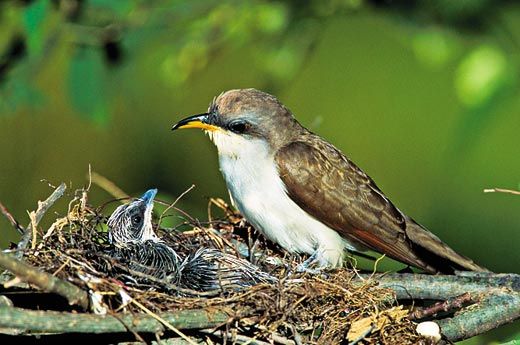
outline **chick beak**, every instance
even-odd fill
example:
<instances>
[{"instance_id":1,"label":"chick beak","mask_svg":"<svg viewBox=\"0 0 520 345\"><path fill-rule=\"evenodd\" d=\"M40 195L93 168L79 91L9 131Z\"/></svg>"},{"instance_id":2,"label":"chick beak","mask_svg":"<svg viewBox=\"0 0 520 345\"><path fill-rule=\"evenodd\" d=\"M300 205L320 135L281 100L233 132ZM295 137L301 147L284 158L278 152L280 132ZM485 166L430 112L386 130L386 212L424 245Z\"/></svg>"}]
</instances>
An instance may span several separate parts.
<instances>
[{"instance_id":1,"label":"chick beak","mask_svg":"<svg viewBox=\"0 0 520 345\"><path fill-rule=\"evenodd\" d=\"M148 209L153 203L155 197L157 193L157 189L150 189L141 196L140 199L144 201Z\"/></svg>"}]
</instances>

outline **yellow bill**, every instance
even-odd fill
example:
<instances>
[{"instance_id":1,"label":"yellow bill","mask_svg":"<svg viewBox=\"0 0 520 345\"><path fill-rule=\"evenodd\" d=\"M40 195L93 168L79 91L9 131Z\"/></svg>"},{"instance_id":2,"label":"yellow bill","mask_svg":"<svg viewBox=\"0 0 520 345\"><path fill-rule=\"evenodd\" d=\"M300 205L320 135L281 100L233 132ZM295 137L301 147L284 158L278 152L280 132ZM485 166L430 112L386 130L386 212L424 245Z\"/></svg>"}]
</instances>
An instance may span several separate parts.
<instances>
[{"instance_id":1,"label":"yellow bill","mask_svg":"<svg viewBox=\"0 0 520 345\"><path fill-rule=\"evenodd\" d=\"M184 119L180 121L172 127L172 130L180 129L197 128L205 130L214 131L221 128L208 122L208 116L210 114L205 113L205 114L194 115Z\"/></svg>"}]
</instances>

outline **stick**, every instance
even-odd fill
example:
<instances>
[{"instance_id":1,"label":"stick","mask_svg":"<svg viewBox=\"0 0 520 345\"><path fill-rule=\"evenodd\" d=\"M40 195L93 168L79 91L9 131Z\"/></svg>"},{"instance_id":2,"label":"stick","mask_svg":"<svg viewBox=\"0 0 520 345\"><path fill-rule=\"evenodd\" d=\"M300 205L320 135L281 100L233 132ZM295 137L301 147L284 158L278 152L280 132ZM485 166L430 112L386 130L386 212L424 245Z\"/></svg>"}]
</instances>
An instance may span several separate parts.
<instances>
[{"instance_id":1,"label":"stick","mask_svg":"<svg viewBox=\"0 0 520 345\"><path fill-rule=\"evenodd\" d=\"M190 187L178 196L173 203L168 206L167 207L161 214L157 223L157 228L159 227L164 216L168 211L174 207L181 198L195 188L195 186L193 183Z\"/></svg>"},{"instance_id":2,"label":"stick","mask_svg":"<svg viewBox=\"0 0 520 345\"><path fill-rule=\"evenodd\" d=\"M516 195L520 195L520 191L506 189L500 188L492 188L490 189L483 189L484 193L498 192L502 193L506 193Z\"/></svg>"},{"instance_id":3,"label":"stick","mask_svg":"<svg viewBox=\"0 0 520 345\"><path fill-rule=\"evenodd\" d=\"M153 333L164 332L166 329L163 324L151 316L140 314L121 313L114 317L110 315L100 315L80 313L29 310L18 308L0 308L0 328L6 328L17 329L27 332L66 333L109 333L126 332L127 328L120 322L130 325L135 332L144 332ZM199 309L193 310L182 310L159 314L160 317L178 329L199 329L216 327L228 322L230 318L228 314L218 310L211 312Z\"/></svg>"},{"instance_id":4,"label":"stick","mask_svg":"<svg viewBox=\"0 0 520 345\"><path fill-rule=\"evenodd\" d=\"M0 211L7 219L16 230L22 234L24 233L24 230L22 226L18 223L14 217L2 203L0 201Z\"/></svg>"},{"instance_id":5,"label":"stick","mask_svg":"<svg viewBox=\"0 0 520 345\"><path fill-rule=\"evenodd\" d=\"M131 197L121 189L113 182L107 178L95 172L91 172L89 175L89 180L103 189L113 196L117 199L125 199L125 200Z\"/></svg>"},{"instance_id":6,"label":"stick","mask_svg":"<svg viewBox=\"0 0 520 345\"><path fill-rule=\"evenodd\" d=\"M187 336L174 326L166 320L160 316L155 313L154 313L143 305L134 299L132 297L131 302L133 303L146 313L148 315L152 317L163 324L166 328L172 331L185 340L191 345L197 345L194 341Z\"/></svg>"},{"instance_id":7,"label":"stick","mask_svg":"<svg viewBox=\"0 0 520 345\"><path fill-rule=\"evenodd\" d=\"M19 260L12 258L7 253L0 252L0 266L14 273L17 277L26 282L34 285L45 291L55 293L66 298L70 305L78 305L86 310L89 305L89 298L87 292L68 282L62 280L50 274L41 271Z\"/></svg>"},{"instance_id":8,"label":"stick","mask_svg":"<svg viewBox=\"0 0 520 345\"><path fill-rule=\"evenodd\" d=\"M476 303L477 301L470 292L466 293L451 299L447 299L446 301L437 303L429 307L414 310L408 317L411 320L417 320L433 316L441 312L447 312L460 309L464 306L472 303Z\"/></svg>"},{"instance_id":9,"label":"stick","mask_svg":"<svg viewBox=\"0 0 520 345\"><path fill-rule=\"evenodd\" d=\"M42 202L38 200L38 205L37 210L30 213L31 217L31 221L25 230L21 240L18 244L18 252L14 254L16 258L20 259L22 258L24 249L26 249L32 237L36 227L50 207L61 197L62 197L66 189L66 185L64 183L60 184L46 200Z\"/></svg>"}]
</instances>

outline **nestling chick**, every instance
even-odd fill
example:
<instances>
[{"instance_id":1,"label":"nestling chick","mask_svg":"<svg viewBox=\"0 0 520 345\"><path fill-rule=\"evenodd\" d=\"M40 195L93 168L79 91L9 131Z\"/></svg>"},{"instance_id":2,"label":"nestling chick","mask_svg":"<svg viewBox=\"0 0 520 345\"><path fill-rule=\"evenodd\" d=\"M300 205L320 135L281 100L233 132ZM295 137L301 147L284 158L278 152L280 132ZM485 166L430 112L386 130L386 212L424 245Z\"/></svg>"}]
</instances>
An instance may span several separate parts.
<instances>
[{"instance_id":1,"label":"nestling chick","mask_svg":"<svg viewBox=\"0 0 520 345\"><path fill-rule=\"evenodd\" d=\"M200 248L183 259L154 233L152 226L151 217L156 189L150 189L138 199L127 204L119 206L110 217L107 224L109 228L109 241L114 247L114 253L117 258L128 264L130 270L140 272L187 289L201 291L238 289L266 282L275 282L276 278L262 271L256 266L245 260L219 250L211 248Z\"/></svg>"}]
</instances>

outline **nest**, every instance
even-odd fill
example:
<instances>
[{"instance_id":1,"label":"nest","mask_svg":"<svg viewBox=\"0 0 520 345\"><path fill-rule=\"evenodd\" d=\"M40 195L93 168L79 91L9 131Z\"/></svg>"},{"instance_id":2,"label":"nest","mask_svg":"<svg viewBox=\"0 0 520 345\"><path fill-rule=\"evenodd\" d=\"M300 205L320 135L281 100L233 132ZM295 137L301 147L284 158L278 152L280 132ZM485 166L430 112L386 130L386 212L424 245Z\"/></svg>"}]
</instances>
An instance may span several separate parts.
<instances>
[{"instance_id":1,"label":"nest","mask_svg":"<svg viewBox=\"0 0 520 345\"><path fill-rule=\"evenodd\" d=\"M378 288L373 281L361 279L355 269L343 269L325 272L319 275L297 274L294 269L301 259L290 255L256 237L252 228L234 211L221 200L212 198L211 203L221 209L222 217L203 224L184 213L183 232L161 227L162 214L154 225L158 234L179 253L186 254L203 246L216 248L248 259L280 280L275 284L261 284L237 291L212 291L203 293L178 288L152 278L138 276L131 285L128 278L137 275L106 254L108 247L106 221L108 214L104 214L101 207L95 208L87 203L87 192L82 190L70 201L68 213L55 220L48 230L35 229L33 248L25 250L23 259L29 264L87 291L90 297L90 313L114 315L156 315L186 310L204 310L209 313L225 313L227 320L216 327L186 331L170 327L165 328L176 332L164 333L163 337L183 336L208 342L248 343L323 344L337 343L364 344L416 344L423 341L415 331L415 324L407 318L409 310L397 305L393 290ZM138 332L133 333L140 340ZM76 309L77 313L86 313Z\"/></svg>"}]
</instances>

